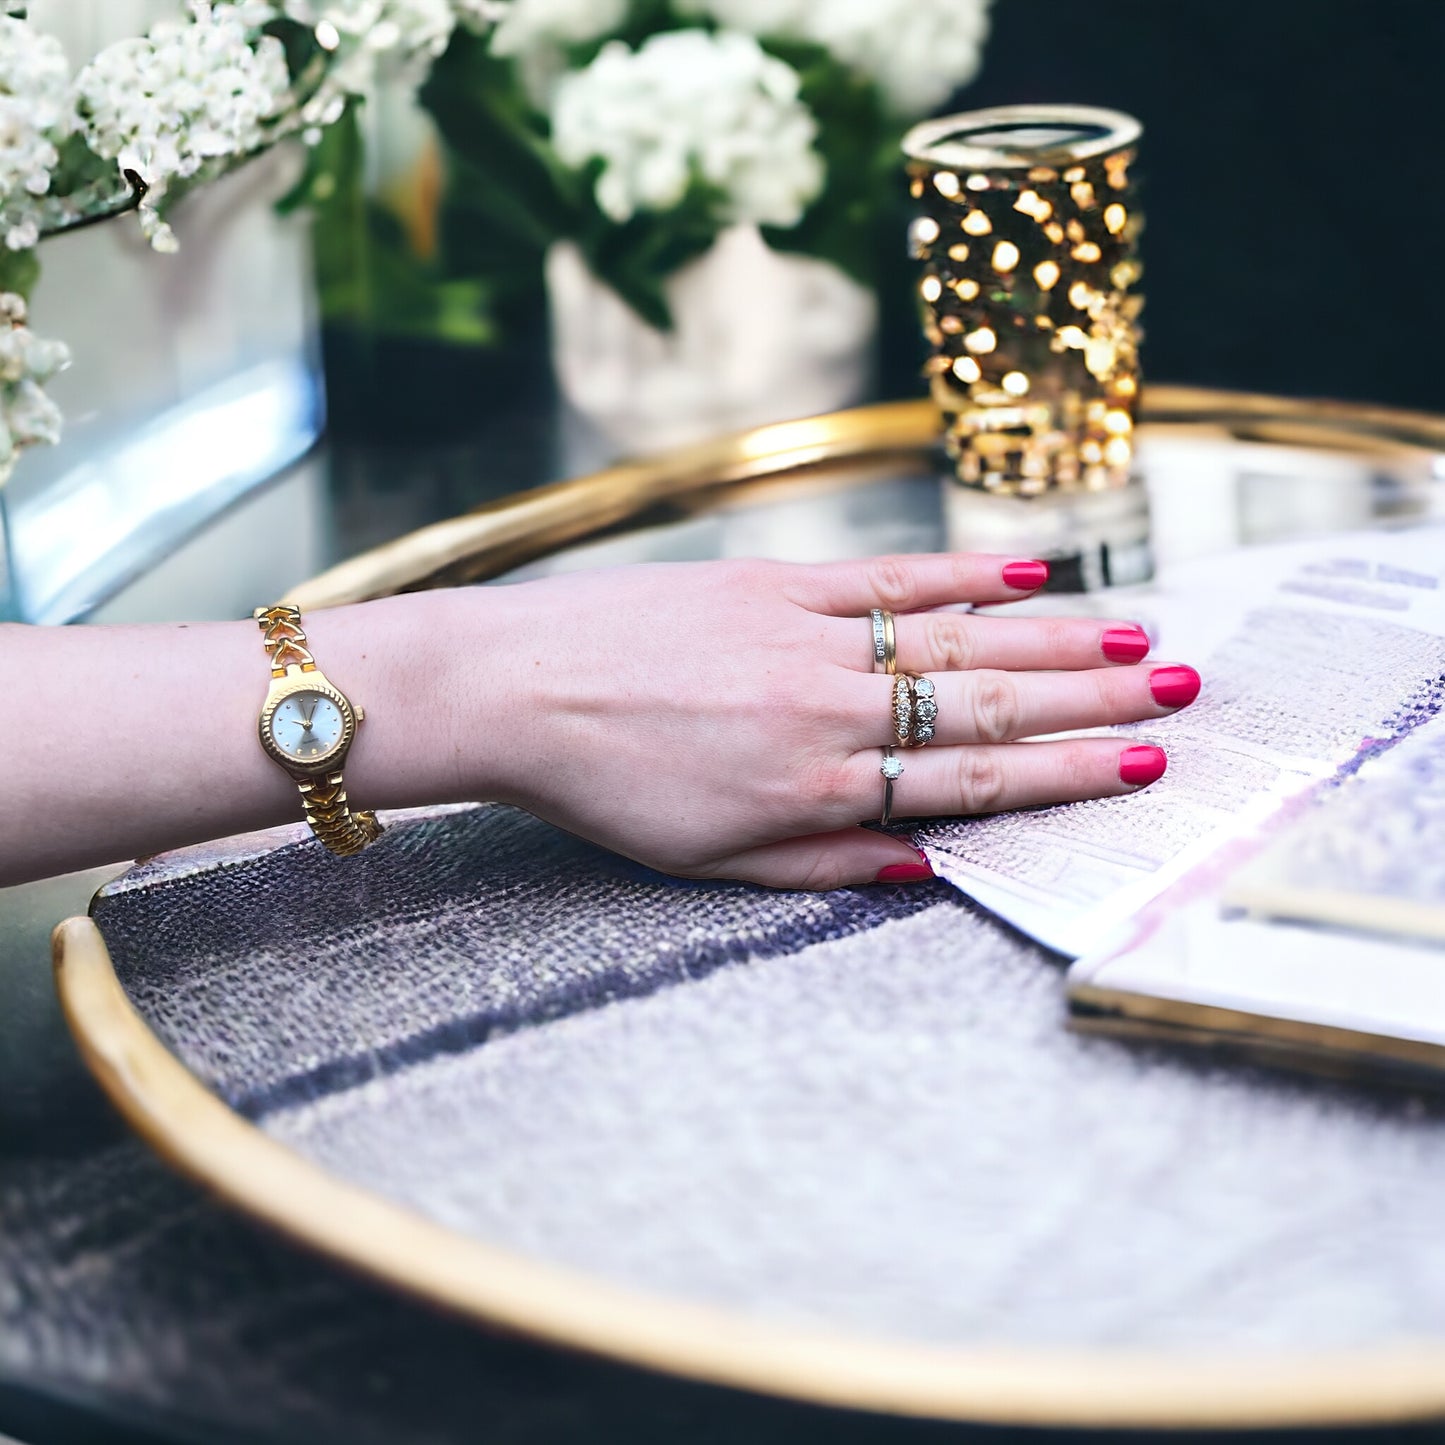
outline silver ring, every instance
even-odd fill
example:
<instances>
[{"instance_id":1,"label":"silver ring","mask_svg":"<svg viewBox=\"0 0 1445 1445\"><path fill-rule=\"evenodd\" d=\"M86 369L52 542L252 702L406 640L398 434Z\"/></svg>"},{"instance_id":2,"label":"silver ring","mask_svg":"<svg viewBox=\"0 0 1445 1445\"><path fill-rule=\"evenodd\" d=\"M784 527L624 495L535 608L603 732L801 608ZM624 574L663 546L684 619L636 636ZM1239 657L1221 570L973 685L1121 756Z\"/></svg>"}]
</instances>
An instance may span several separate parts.
<instances>
[{"instance_id":1,"label":"silver ring","mask_svg":"<svg viewBox=\"0 0 1445 1445\"><path fill-rule=\"evenodd\" d=\"M893 802L894 783L904 770L902 762L895 756L891 746L883 746L883 761L879 771L885 780L884 795L884 804L880 820L881 826L888 826L891 821Z\"/></svg>"},{"instance_id":2,"label":"silver ring","mask_svg":"<svg viewBox=\"0 0 1445 1445\"><path fill-rule=\"evenodd\" d=\"M896 668L896 645L893 613L874 607L869 614L872 636L874 671L894 675Z\"/></svg>"}]
</instances>

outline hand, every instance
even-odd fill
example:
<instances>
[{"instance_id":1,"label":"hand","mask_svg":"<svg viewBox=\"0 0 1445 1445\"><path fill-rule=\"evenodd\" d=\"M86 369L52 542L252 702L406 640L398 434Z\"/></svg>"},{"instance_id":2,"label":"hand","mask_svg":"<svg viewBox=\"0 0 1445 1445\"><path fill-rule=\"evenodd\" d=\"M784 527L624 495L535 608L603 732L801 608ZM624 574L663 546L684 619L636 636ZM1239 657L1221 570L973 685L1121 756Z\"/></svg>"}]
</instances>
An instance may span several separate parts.
<instances>
[{"instance_id":1,"label":"hand","mask_svg":"<svg viewBox=\"0 0 1445 1445\"><path fill-rule=\"evenodd\" d=\"M1126 622L981 616L929 610L951 603L997 604L1030 595L1037 587L1004 582L1005 557L929 554L812 567L752 561L655 565L578 574L485 591L489 625L525 642L511 651L516 665L490 726L506 729L513 745L492 751L490 793L660 870L689 876L745 879L779 887L824 888L874 881L883 869L920 862L909 844L858 825L881 813L880 745L890 742L891 678L873 673L869 607L895 612L898 670L931 676L937 687L937 739L925 748L899 751L907 771L895 786L894 818L980 813L1137 791L1162 771L1163 758L1106 738L1019 744L1030 736L1165 716L1192 701L1200 682L1191 668L1138 666L1149 645L1138 625ZM497 706L497 679L478 677L477 710Z\"/></svg>"}]
</instances>

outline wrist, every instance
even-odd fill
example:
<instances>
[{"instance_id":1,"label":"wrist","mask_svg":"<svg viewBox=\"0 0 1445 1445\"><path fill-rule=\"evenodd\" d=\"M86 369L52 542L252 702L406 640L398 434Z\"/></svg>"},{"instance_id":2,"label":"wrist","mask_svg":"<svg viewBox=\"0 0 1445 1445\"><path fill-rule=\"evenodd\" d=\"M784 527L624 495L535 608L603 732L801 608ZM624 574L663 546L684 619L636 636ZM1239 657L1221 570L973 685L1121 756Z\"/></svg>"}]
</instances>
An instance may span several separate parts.
<instances>
[{"instance_id":1,"label":"wrist","mask_svg":"<svg viewBox=\"0 0 1445 1445\"><path fill-rule=\"evenodd\" d=\"M508 795L502 727L506 678L493 588L469 588L409 594L308 614L305 621L320 663L366 716L345 763L347 790L355 806L390 808L500 799Z\"/></svg>"}]
</instances>

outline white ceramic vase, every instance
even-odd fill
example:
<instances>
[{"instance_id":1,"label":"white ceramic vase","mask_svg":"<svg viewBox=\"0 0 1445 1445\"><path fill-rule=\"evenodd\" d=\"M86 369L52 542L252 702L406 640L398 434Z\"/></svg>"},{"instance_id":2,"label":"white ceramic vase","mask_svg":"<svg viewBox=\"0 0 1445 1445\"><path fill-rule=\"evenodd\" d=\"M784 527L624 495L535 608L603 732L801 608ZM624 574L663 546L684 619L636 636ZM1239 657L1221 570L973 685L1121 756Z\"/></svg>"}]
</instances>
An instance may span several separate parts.
<instances>
[{"instance_id":1,"label":"white ceramic vase","mask_svg":"<svg viewBox=\"0 0 1445 1445\"><path fill-rule=\"evenodd\" d=\"M724 231L708 252L672 275L664 289L676 326L667 334L644 322L613 290L595 276L573 242L555 243L545 260L554 365L563 396L614 452L641 452L684 443L739 428L836 409L862 399L870 383L878 312L874 293L822 260L770 250L755 227L739 226Z\"/></svg>"}]
</instances>

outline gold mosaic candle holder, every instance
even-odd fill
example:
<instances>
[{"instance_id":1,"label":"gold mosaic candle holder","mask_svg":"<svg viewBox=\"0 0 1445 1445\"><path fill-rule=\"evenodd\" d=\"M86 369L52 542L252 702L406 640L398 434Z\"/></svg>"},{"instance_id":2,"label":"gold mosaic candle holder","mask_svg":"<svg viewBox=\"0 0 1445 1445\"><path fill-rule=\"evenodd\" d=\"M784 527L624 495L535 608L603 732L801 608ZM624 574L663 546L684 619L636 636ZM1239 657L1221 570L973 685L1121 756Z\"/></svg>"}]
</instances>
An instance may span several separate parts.
<instances>
[{"instance_id":1,"label":"gold mosaic candle holder","mask_svg":"<svg viewBox=\"0 0 1445 1445\"><path fill-rule=\"evenodd\" d=\"M1142 224L1129 179L1141 124L1121 112L1061 105L999 107L930 120L913 128L903 141L912 196L920 207L909 229L910 250L923 265L918 287L925 333L934 351L927 364L930 387L946 419L946 446L960 482L1006 496L1108 490L1127 486L1132 475L1135 411L1139 388L1137 319L1144 299L1133 290L1141 275L1136 243Z\"/></svg>"}]
</instances>

